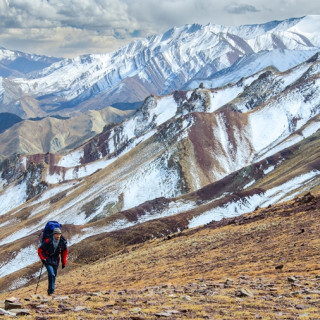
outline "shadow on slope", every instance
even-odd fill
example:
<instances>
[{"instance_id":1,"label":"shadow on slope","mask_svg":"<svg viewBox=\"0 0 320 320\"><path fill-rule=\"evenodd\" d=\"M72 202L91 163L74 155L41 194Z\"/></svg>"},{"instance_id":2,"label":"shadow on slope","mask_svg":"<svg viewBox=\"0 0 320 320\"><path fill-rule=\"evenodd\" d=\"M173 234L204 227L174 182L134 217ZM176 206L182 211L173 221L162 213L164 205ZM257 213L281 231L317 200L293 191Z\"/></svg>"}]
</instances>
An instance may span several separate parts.
<instances>
[{"instance_id":1,"label":"shadow on slope","mask_svg":"<svg viewBox=\"0 0 320 320\"><path fill-rule=\"evenodd\" d=\"M2 133L11 127L15 124L20 122L24 120L20 118L20 117L14 114L10 113L0 113L0 134Z\"/></svg>"}]
</instances>

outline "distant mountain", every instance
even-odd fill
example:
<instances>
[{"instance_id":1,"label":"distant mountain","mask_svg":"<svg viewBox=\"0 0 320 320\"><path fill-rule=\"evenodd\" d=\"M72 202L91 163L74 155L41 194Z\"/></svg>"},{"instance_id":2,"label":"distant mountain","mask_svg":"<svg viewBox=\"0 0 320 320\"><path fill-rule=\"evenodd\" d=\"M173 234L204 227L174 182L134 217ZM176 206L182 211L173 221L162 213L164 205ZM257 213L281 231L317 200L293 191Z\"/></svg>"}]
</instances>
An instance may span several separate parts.
<instances>
[{"instance_id":1,"label":"distant mountain","mask_svg":"<svg viewBox=\"0 0 320 320\"><path fill-rule=\"evenodd\" d=\"M74 117L68 118L64 118L59 116L55 116L40 118L36 118L24 120L14 115L3 117L0 113L0 126L3 121L6 126L7 130L0 135L0 154L4 157L9 157L14 154L32 154L52 152L53 153L63 153L80 145L90 138L102 132L104 128L112 124L117 124L130 115L133 111L123 111L110 107L98 111L92 110ZM17 117L19 123L13 127L10 124L9 117Z\"/></svg>"},{"instance_id":2,"label":"distant mountain","mask_svg":"<svg viewBox=\"0 0 320 320\"><path fill-rule=\"evenodd\" d=\"M195 88L204 80L220 78L216 86L222 86L231 80L240 80L236 75L234 79L227 74L232 66L241 68L243 77L261 70L271 63L283 71L305 61L319 50L320 46L319 24L320 16L307 16L305 17L271 22L266 24L231 27L209 24L205 26L199 25L187 25L173 28L164 33L133 42L113 53L96 55L89 55L59 61L40 71L23 77L4 79L0 83L0 112L13 112L23 118L53 114L65 114L100 108L107 105L115 105L119 108L128 109L128 104L139 105L150 94L161 95L185 88Z\"/></svg>"},{"instance_id":3,"label":"distant mountain","mask_svg":"<svg viewBox=\"0 0 320 320\"><path fill-rule=\"evenodd\" d=\"M28 54L18 51L9 50L2 47L0 47L0 77L23 77L32 72L41 70L49 66L53 63L62 60L59 58L51 57L36 55Z\"/></svg>"}]
</instances>

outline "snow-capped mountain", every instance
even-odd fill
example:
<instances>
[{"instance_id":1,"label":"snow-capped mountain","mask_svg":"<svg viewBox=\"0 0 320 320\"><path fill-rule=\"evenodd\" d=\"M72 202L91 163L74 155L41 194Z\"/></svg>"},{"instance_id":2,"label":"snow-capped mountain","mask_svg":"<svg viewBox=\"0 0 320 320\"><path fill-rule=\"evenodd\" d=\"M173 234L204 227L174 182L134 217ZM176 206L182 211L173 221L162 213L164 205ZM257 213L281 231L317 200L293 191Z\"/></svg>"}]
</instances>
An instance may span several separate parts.
<instances>
[{"instance_id":1,"label":"snow-capped mountain","mask_svg":"<svg viewBox=\"0 0 320 320\"><path fill-rule=\"evenodd\" d=\"M192 89L198 86L201 81L205 87L209 88L222 86L228 83L239 81L242 77L246 77L252 74L271 66L276 68L278 70L283 72L297 65L306 60L319 51L318 47L316 50L294 50L280 49L260 51L261 52L246 55L240 58L230 67L208 75L208 68L204 68L205 74L201 72L197 75L188 83L184 87L184 89Z\"/></svg>"},{"instance_id":2,"label":"snow-capped mountain","mask_svg":"<svg viewBox=\"0 0 320 320\"><path fill-rule=\"evenodd\" d=\"M319 187L320 179L319 151L320 105L320 59L318 53L305 62L283 73L270 67L234 83L217 88L198 88L187 91L179 91L163 96L149 96L135 114L64 156L49 154L16 157L1 165L0 222L0 244L2 252L0 275L14 277L14 271L27 274L20 283L6 281L6 288L17 286L27 282L37 271L36 236L47 220L58 220L63 224L73 252L72 260L83 259L79 245L84 245L90 236L126 232L137 225L160 224L151 236L158 236L254 210L258 206L264 206L291 199L300 194Z\"/></svg>"},{"instance_id":3,"label":"snow-capped mountain","mask_svg":"<svg viewBox=\"0 0 320 320\"><path fill-rule=\"evenodd\" d=\"M221 79L221 73L236 63L241 64L241 68L248 64L247 70L241 76L247 76L276 61L276 67L289 68L303 61L314 54L320 48L319 24L320 16L308 16L283 21L276 21L261 25L248 25L236 27L228 27L210 24L205 26L199 25L188 25L173 28L164 33L134 42L112 53L106 54L82 56L74 59L68 59L59 61L31 76L12 79L3 79L0 83L0 111L15 113L23 118L28 117L29 109L25 107L31 105L41 117L51 113L67 113L71 110L98 109L102 106L117 104L119 106L143 101L149 94L163 95L185 87L186 83L190 83L193 79L202 80L214 78L218 72L220 77L217 87L229 82L230 78ZM286 62L281 62L273 55L267 55L266 52L273 51L277 49L282 50ZM261 64L263 51L266 61ZM30 101L25 102L28 96Z\"/></svg>"},{"instance_id":4,"label":"snow-capped mountain","mask_svg":"<svg viewBox=\"0 0 320 320\"><path fill-rule=\"evenodd\" d=\"M320 58L317 48L317 26L318 17L311 16L261 25L230 28L210 25L204 27L196 25L175 28L163 35L143 40L153 44L145 54L145 68L139 69L141 59L121 70L144 47L142 40L118 51L124 63L116 72L121 89L127 84L144 85L144 91L151 84L169 94L148 96L138 110L119 124L106 127L103 132L64 155L45 153L11 156L0 164L0 286L3 290L23 285L35 277L39 268L36 252L37 235L48 220L57 220L62 223L71 248L71 261L94 260L88 251L80 248L90 246L92 239L98 243L106 234L114 236L115 241L121 241L121 234L133 232L132 241L141 241L233 216L286 200L319 188L320 124ZM104 70L108 70L107 64L95 73L88 56L72 60L58 62L32 78L3 79L4 83L14 91L27 93L36 107L39 96L47 103L56 92L48 90L58 85L53 76L57 72L65 83L65 90L59 94L61 99L76 99L87 92L79 90L78 95L70 95L80 83L87 81L94 78L101 84L96 88L94 100L86 101L86 106L102 97L107 97L106 83L111 84L113 78L103 76L98 80ZM80 63L87 67L84 77L82 68L76 76L73 67L82 59ZM172 83L191 89L170 91ZM62 78L62 68L67 68L72 79ZM191 85L195 76L203 84ZM113 57L115 66L118 58L115 53L105 56ZM167 65L159 61L160 57L167 57ZM90 56L94 63L101 56ZM181 54L174 57L174 48ZM151 60L155 69L151 74ZM282 61L283 57L289 57L287 62ZM275 50L266 49L270 44ZM204 67L207 62L207 74Z\"/></svg>"},{"instance_id":5,"label":"snow-capped mountain","mask_svg":"<svg viewBox=\"0 0 320 320\"><path fill-rule=\"evenodd\" d=\"M30 73L37 71L50 66L51 64L56 62L60 60L59 58L28 54L18 51L9 50L2 47L0 47L0 76L5 78L10 77L23 77Z\"/></svg>"}]
</instances>

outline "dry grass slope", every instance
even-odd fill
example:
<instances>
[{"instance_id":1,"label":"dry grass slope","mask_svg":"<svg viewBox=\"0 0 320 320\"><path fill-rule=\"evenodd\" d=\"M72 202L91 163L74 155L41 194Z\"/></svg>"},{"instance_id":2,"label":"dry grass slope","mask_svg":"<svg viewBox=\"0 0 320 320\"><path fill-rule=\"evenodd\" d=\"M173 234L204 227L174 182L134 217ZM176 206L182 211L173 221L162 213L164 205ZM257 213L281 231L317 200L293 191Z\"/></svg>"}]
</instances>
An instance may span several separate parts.
<instances>
[{"instance_id":1,"label":"dry grass slope","mask_svg":"<svg viewBox=\"0 0 320 320\"><path fill-rule=\"evenodd\" d=\"M34 296L35 285L2 294L0 300L12 296L19 297L34 319L217 319L320 319L320 196L308 194L292 201L256 211L239 217L222 220L196 229L192 229L159 239L149 241L128 247L90 264L70 265L60 273L57 282L57 296L48 298L42 295ZM38 291L45 295L46 287L46 279L42 279Z\"/></svg>"}]
</instances>

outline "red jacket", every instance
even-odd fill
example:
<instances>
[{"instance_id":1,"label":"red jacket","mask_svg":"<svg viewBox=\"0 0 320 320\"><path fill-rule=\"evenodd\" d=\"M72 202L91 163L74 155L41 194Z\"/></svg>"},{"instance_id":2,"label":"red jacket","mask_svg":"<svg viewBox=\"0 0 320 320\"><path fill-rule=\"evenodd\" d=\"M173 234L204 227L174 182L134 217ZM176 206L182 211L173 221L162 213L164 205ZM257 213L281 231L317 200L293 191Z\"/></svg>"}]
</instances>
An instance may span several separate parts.
<instances>
[{"instance_id":1,"label":"red jacket","mask_svg":"<svg viewBox=\"0 0 320 320\"><path fill-rule=\"evenodd\" d=\"M61 236L59 243L55 251L53 244L53 238L52 236L48 238L45 238L41 245L39 246L38 250L38 254L41 260L46 260L46 263L49 264L58 266L60 261L60 256L62 261L62 265L65 266L67 262L68 250L67 246L67 242L63 236Z\"/></svg>"}]
</instances>

